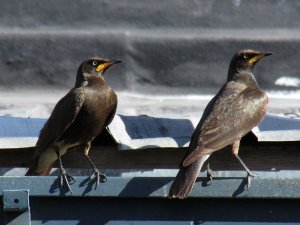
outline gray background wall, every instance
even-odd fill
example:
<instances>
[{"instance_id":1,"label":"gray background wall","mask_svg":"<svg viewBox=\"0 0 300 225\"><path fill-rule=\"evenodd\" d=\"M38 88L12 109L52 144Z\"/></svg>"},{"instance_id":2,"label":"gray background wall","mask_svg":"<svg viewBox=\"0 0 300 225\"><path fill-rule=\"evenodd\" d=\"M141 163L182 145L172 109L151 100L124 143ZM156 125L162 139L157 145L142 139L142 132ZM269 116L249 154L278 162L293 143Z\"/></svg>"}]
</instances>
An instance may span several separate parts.
<instances>
[{"instance_id":1,"label":"gray background wall","mask_svg":"<svg viewBox=\"0 0 300 225\"><path fill-rule=\"evenodd\" d=\"M294 90L299 88L278 87L274 84L275 80L283 76L300 78L300 0L196 0L192 1L182 0L149 1L131 0L83 0L79 1L69 0L26 0L22 1L14 0L6 1L0 0L0 88L69 88L73 86L77 68L81 61L88 56L99 55L123 60L123 63L111 69L107 76L109 82L115 89L136 92L159 93L214 93L225 81L229 62L234 52L240 49L249 48L274 52L273 56L265 59L256 66L256 77L262 88L279 90L284 89Z\"/></svg>"}]
</instances>

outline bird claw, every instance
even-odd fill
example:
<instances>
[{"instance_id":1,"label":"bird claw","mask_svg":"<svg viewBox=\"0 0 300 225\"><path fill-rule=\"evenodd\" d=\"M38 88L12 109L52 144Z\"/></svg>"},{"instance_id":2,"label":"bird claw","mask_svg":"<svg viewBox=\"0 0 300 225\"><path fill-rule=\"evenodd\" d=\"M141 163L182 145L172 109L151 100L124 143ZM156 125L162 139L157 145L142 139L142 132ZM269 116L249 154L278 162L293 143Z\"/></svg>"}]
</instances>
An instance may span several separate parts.
<instances>
[{"instance_id":1,"label":"bird claw","mask_svg":"<svg viewBox=\"0 0 300 225\"><path fill-rule=\"evenodd\" d=\"M107 180L107 176L106 178L105 174L100 173L98 169L94 169L94 171L92 175L90 176L90 180L93 180L94 178L98 179L96 181L95 191L96 190L100 182L100 179L101 177L104 182L108 181Z\"/></svg>"},{"instance_id":2,"label":"bird claw","mask_svg":"<svg viewBox=\"0 0 300 225\"><path fill-rule=\"evenodd\" d=\"M210 186L212 183L213 178L212 171L211 169L207 169L207 178L209 181L208 182Z\"/></svg>"},{"instance_id":3,"label":"bird claw","mask_svg":"<svg viewBox=\"0 0 300 225\"><path fill-rule=\"evenodd\" d=\"M248 173L247 171L247 191L249 191L251 184L252 177L258 177L260 176L249 171Z\"/></svg>"},{"instance_id":4,"label":"bird claw","mask_svg":"<svg viewBox=\"0 0 300 225\"><path fill-rule=\"evenodd\" d=\"M72 190L70 186L69 181L76 181L74 177L73 176L69 174L63 169L64 170L61 170L60 180L61 186L62 188L64 184L64 182L67 186L68 190L72 193Z\"/></svg>"}]
</instances>

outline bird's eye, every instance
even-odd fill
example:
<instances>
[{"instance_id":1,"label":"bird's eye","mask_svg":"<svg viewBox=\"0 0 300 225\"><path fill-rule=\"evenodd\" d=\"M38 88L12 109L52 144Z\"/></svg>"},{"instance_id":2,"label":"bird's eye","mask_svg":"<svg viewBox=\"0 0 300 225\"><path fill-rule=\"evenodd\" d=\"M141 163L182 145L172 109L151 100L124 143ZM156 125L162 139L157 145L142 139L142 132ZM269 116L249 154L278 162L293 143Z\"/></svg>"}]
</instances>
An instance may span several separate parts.
<instances>
[{"instance_id":1,"label":"bird's eye","mask_svg":"<svg viewBox=\"0 0 300 225\"><path fill-rule=\"evenodd\" d=\"M96 66L97 65L97 61L93 61L92 64L94 66Z\"/></svg>"},{"instance_id":2,"label":"bird's eye","mask_svg":"<svg viewBox=\"0 0 300 225\"><path fill-rule=\"evenodd\" d=\"M243 58L244 56L244 59L248 59L249 57L249 55L248 54L244 54Z\"/></svg>"}]
</instances>

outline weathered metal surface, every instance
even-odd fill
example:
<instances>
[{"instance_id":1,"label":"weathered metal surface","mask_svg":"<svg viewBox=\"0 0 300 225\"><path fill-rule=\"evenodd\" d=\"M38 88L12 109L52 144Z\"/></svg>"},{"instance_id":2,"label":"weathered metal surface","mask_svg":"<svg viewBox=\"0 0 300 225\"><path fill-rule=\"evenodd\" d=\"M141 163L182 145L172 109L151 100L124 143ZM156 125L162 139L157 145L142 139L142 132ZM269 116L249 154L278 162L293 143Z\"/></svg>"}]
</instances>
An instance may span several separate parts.
<instances>
[{"instance_id":1,"label":"weathered metal surface","mask_svg":"<svg viewBox=\"0 0 300 225\"><path fill-rule=\"evenodd\" d=\"M6 211L25 211L29 209L29 195L28 190L3 190L2 194L3 196L3 210Z\"/></svg>"},{"instance_id":2,"label":"weathered metal surface","mask_svg":"<svg viewBox=\"0 0 300 225\"><path fill-rule=\"evenodd\" d=\"M29 195L29 190L14 190L10 189L12 190L3 190L2 192L3 206L3 221L4 225L31 225L30 216Z\"/></svg>"},{"instance_id":3,"label":"weathered metal surface","mask_svg":"<svg viewBox=\"0 0 300 225\"><path fill-rule=\"evenodd\" d=\"M106 132L105 137L117 143L119 150L141 149L148 148L172 148L187 147L189 143L192 134L200 118L159 118L142 115L138 116L130 116L116 115ZM35 145L40 130L47 119L6 117L0 117L0 148L14 148L31 147ZM285 117L281 117L267 114L261 124L253 129L252 133L257 136L258 141L280 142L295 141L300 141L300 119L293 119ZM107 135L108 132L111 136Z\"/></svg>"},{"instance_id":4,"label":"weathered metal surface","mask_svg":"<svg viewBox=\"0 0 300 225\"><path fill-rule=\"evenodd\" d=\"M300 119L294 118L283 117L269 114L267 114L262 122L256 127L255 127L252 131L256 136L259 142L272 142L299 141L300 139Z\"/></svg>"},{"instance_id":5,"label":"weathered metal surface","mask_svg":"<svg viewBox=\"0 0 300 225\"><path fill-rule=\"evenodd\" d=\"M300 155L299 142L257 143L254 136L248 135L242 142L240 153L251 169L271 170L275 172L259 172L260 177L253 178L250 191L247 191L244 174L240 177L216 177L210 186L205 178L199 178L189 198L185 200L172 200L165 198L174 177L143 177L123 178L109 177L107 183L101 183L98 189L94 191L95 181L90 182L87 177L76 177L76 182L71 185L73 193L60 188L60 180L56 177L0 177L0 192L8 190L28 189L30 193L30 204L32 225L44 224L49 225L92 225L96 224L123 225L142 225L157 224L161 225L194 224L222 225L249 224L263 225L276 223L276 225L287 224L300 224L299 206L300 202L300 177L297 171L290 173L295 175L274 176L278 170L287 169L295 170L300 168ZM142 149L138 151L118 151L116 146L97 145L97 139L91 151L91 156L99 168L177 168L179 163L186 152L186 148L160 148L156 146L151 149ZM18 149L0 149L0 166L24 166L30 158L35 148L22 148ZM210 162L213 169L234 170L241 169L229 150L223 150L212 155ZM81 150L77 150L64 155L64 163L66 167L75 167L80 168L88 166L87 160L83 159ZM14 225L18 224L27 225L22 218L24 212L4 211L0 210L0 214L4 219L4 224ZM14 209L13 205L5 209ZM25 206L19 208L26 210ZM1 195L5 200L5 194Z\"/></svg>"},{"instance_id":6,"label":"weathered metal surface","mask_svg":"<svg viewBox=\"0 0 300 225\"><path fill-rule=\"evenodd\" d=\"M28 118L8 117L0 116L0 148L19 148L30 147L34 146L37 140L38 135L46 120L47 119L32 118Z\"/></svg>"},{"instance_id":7,"label":"weathered metal surface","mask_svg":"<svg viewBox=\"0 0 300 225\"><path fill-rule=\"evenodd\" d=\"M244 199L194 199L178 200L143 198L128 198L124 199L120 198L32 198L31 202L32 214L32 224L35 225L130 225L229 225L268 225L272 224L281 225L294 225L300 223L299 206L299 201L287 200L264 200L254 199L250 200Z\"/></svg>"},{"instance_id":8,"label":"weathered metal surface","mask_svg":"<svg viewBox=\"0 0 300 225\"><path fill-rule=\"evenodd\" d=\"M64 189L60 189L60 180L54 176L48 177L0 177L0 191L5 190L14 190L24 188L30 189L30 196L64 196L77 197L84 196L99 197L142 198L146 197L165 198L169 189L170 184L174 178L166 177L141 177L125 178L109 177L106 183L101 183L99 188L95 190L95 181L89 182L89 177L76 177L76 182L71 184L73 194ZM300 194L299 190L300 184L300 177L286 178L278 178L270 177L271 172L261 172L259 177L252 178L251 190L247 191L245 186L246 184L244 177L223 177L215 178L210 186L205 178L199 178L190 196L198 198L230 198L234 197L249 198L265 198L280 199L285 198L296 199L300 199Z\"/></svg>"},{"instance_id":9,"label":"weathered metal surface","mask_svg":"<svg viewBox=\"0 0 300 225\"><path fill-rule=\"evenodd\" d=\"M300 223L299 205L300 201L300 176L293 177L293 179L281 179L267 178L268 173L260 173L261 178L254 178L249 192L245 189L246 181L241 178L214 178L212 185L207 185L206 179L199 179L190 197L184 200L168 199L166 194L173 178L117 178L109 177L107 183L101 183L98 189L94 191L94 184L88 184L85 177L76 177L76 183L72 184L73 194L67 193L58 188L59 183L57 177L0 177L1 189L24 187L30 189L30 204L32 225L92 225L96 224L121 225L187 225L194 224L217 225L242 225L296 224Z\"/></svg>"},{"instance_id":10,"label":"weathered metal surface","mask_svg":"<svg viewBox=\"0 0 300 225\"><path fill-rule=\"evenodd\" d=\"M199 121L201 115L197 118L157 118L144 115L136 116L130 116L116 115L115 118L109 126L109 131L118 144L119 150L141 149L146 148L151 148L155 147L160 148L170 148L187 147L189 143L192 134ZM260 124L251 131L257 138L259 142L275 142L300 141L300 119L295 119L267 114L261 124Z\"/></svg>"},{"instance_id":11,"label":"weathered metal surface","mask_svg":"<svg viewBox=\"0 0 300 225\"><path fill-rule=\"evenodd\" d=\"M109 125L108 129L111 134L112 138L118 143L118 149L121 150L140 149L157 147L158 148L172 148L184 147L188 146L191 136L196 126L199 121L199 118L160 118L148 116L147 115L133 116L116 115L114 119L110 125Z\"/></svg>"},{"instance_id":12,"label":"weathered metal surface","mask_svg":"<svg viewBox=\"0 0 300 225\"><path fill-rule=\"evenodd\" d=\"M93 145L89 154L98 168L111 169L142 169L165 168L177 168L182 159L186 153L186 148L175 149L173 148L164 148L144 149L136 151L118 151L115 146L101 146ZM250 169L255 170L296 170L300 169L300 142L259 143L259 145L251 137L242 140L239 153L242 158L247 164ZM26 163L30 161L35 148L23 148L21 149L0 149L0 167L26 167ZM209 161L214 170L240 170L241 166L236 159L231 153L230 148L216 152L212 155ZM91 168L88 162L83 156L83 151L80 149L74 149L63 156L63 161L66 168Z\"/></svg>"},{"instance_id":13,"label":"weathered metal surface","mask_svg":"<svg viewBox=\"0 0 300 225\"><path fill-rule=\"evenodd\" d=\"M0 137L2 138L9 137L7 138L14 137L37 137L39 134L39 132L46 120L47 119L31 118L26 118L10 117L0 116Z\"/></svg>"}]
</instances>

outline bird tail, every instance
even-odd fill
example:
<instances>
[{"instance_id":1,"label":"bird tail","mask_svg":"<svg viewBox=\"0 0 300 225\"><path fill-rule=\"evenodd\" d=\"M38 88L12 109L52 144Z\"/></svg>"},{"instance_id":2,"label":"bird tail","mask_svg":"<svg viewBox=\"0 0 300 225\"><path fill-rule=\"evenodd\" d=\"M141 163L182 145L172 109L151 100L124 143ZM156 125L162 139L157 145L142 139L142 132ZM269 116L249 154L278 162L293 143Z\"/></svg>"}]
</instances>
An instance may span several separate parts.
<instances>
[{"instance_id":1,"label":"bird tail","mask_svg":"<svg viewBox=\"0 0 300 225\"><path fill-rule=\"evenodd\" d=\"M45 176L49 175L52 168L53 163L49 165L41 171L38 171L38 167L39 157L35 157L30 163L29 166L30 164L29 168L26 173L25 176Z\"/></svg>"},{"instance_id":2,"label":"bird tail","mask_svg":"<svg viewBox=\"0 0 300 225\"><path fill-rule=\"evenodd\" d=\"M206 160L209 158L210 154L201 157L197 160L189 165L185 167L182 166L179 171L175 179L170 188L168 196L170 198L179 198L181 199L186 198L192 189L198 176L198 175Z\"/></svg>"}]
</instances>

